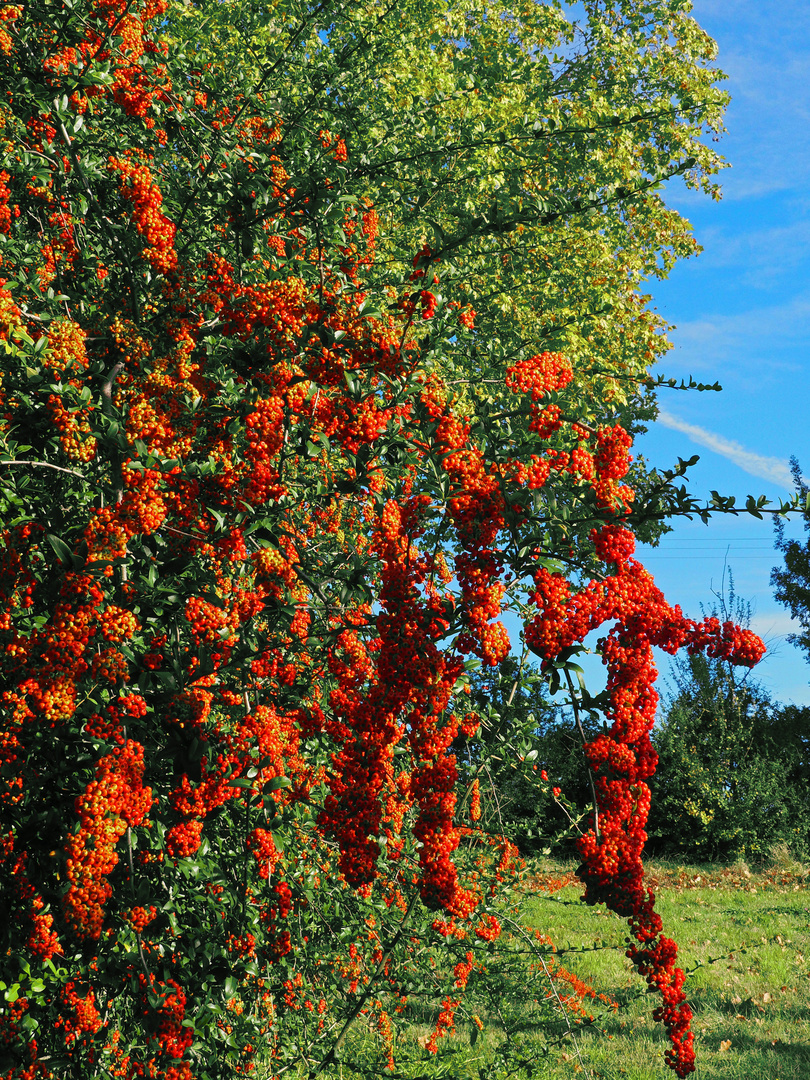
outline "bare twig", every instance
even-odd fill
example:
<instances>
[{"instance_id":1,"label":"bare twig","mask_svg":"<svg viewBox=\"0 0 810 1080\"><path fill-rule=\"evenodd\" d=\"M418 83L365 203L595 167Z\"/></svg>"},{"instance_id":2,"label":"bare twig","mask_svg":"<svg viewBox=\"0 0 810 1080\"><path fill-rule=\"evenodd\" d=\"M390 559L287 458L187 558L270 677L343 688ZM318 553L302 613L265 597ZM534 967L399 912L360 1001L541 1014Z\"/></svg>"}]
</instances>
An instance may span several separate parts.
<instances>
[{"instance_id":1,"label":"bare twig","mask_svg":"<svg viewBox=\"0 0 810 1080\"><path fill-rule=\"evenodd\" d=\"M334 1063L336 1055L342 1044L351 1026L365 1005L375 988L376 981L384 970L386 964L392 952L401 939L411 913L420 895L416 891L411 898L398 930L382 954L375 970L371 977L365 990L353 1007L340 1032L326 1056L310 1074L312 1080Z\"/></svg>"},{"instance_id":2,"label":"bare twig","mask_svg":"<svg viewBox=\"0 0 810 1080\"><path fill-rule=\"evenodd\" d=\"M108 416L112 415L112 387L117 376L124 367L124 363L120 361L115 364L101 388L101 392L106 404L104 411Z\"/></svg>"},{"instance_id":3,"label":"bare twig","mask_svg":"<svg viewBox=\"0 0 810 1080\"><path fill-rule=\"evenodd\" d=\"M569 1035L584 1075L588 1077L589 1073L585 1068L575 1031L572 1029L565 1006L561 999L550 971L546 963L544 955L537 948L535 943L522 926L510 918L505 919L528 943L531 951L539 961L543 968L561 1013L565 1021Z\"/></svg>"},{"instance_id":4,"label":"bare twig","mask_svg":"<svg viewBox=\"0 0 810 1080\"><path fill-rule=\"evenodd\" d=\"M528 646L524 646L518 668L509 697L506 703L507 707L511 707L518 687L520 683L521 674L529 652Z\"/></svg>"},{"instance_id":5,"label":"bare twig","mask_svg":"<svg viewBox=\"0 0 810 1080\"><path fill-rule=\"evenodd\" d=\"M17 465L39 467L49 468L64 473L76 476L92 486L99 486L92 481L89 480L81 473L75 470L58 466L51 463L17 459L0 459L0 465Z\"/></svg>"},{"instance_id":6,"label":"bare twig","mask_svg":"<svg viewBox=\"0 0 810 1080\"><path fill-rule=\"evenodd\" d=\"M588 740L587 739L580 718L578 705L569 668L565 668L566 680L568 685L575 721L584 747ZM592 771L589 766L586 766L591 790L593 808L594 812L594 830L597 840L600 840L599 816L597 799Z\"/></svg>"}]
</instances>

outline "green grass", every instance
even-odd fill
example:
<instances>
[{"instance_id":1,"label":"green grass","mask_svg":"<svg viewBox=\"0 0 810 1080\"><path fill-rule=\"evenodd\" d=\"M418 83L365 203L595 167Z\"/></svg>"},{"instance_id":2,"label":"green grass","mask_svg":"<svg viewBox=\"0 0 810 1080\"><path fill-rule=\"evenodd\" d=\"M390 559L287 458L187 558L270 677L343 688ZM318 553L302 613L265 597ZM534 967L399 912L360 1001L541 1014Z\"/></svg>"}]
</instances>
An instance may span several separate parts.
<instances>
[{"instance_id":1,"label":"green grass","mask_svg":"<svg viewBox=\"0 0 810 1080\"><path fill-rule=\"evenodd\" d=\"M685 986L693 1010L698 1066L696 1078L712 1080L809 1080L810 1072L810 897L807 876L796 866L777 864L765 872L751 873L745 865L730 868L653 866L649 870L667 935L679 942L679 964L691 973ZM639 992L644 985L623 955L625 924L613 914L577 903L581 888L573 883L549 896L538 889L526 913L532 925L543 928L562 950L611 943L617 948L564 954L564 962L595 989L611 995L620 1007L593 1029L581 1030L575 1038L580 1054L550 1064L547 1075L552 1078L572 1076L579 1067L600 1080L649 1080L672 1074L662 1065L666 1042L662 1027L650 1019L656 997Z\"/></svg>"},{"instance_id":2,"label":"green grass","mask_svg":"<svg viewBox=\"0 0 810 1080\"><path fill-rule=\"evenodd\" d=\"M666 933L679 944L679 964L689 972L686 989L692 1010L698 1062L696 1080L810 1080L810 873L782 854L770 867L754 873L745 867L650 865L648 871ZM580 902L581 886L573 879L572 866L545 861L534 867L527 891L523 925L550 937L557 947L553 962L566 968L613 1004L605 1005L584 997L584 1009L595 1014L592 1024L559 1007L544 967L520 951L525 939L516 934L498 943L516 950L503 964L513 967L507 991L495 990L488 1007L478 1008L485 1025L480 1037L459 1019L456 1034L441 1041L438 1056L420 1050L434 1026L437 1009L414 1001L406 1014L409 1024L398 1042L396 1079L519 1077L509 1062L492 1065L493 1051L503 1038L505 1023L518 1032L516 1043L523 1058L542 1062L539 1075L550 1080L585 1076L598 1080L662 1080L673 1075L662 1060L667 1042L662 1026L651 1019L659 997L650 993L625 956L626 923L600 907L590 908ZM379 1056L379 1041L359 1020L346 1044L342 1066L329 1072L346 1080L387 1076ZM556 1028L557 1044L544 1059L544 1045ZM562 996L572 987L562 979L553 982ZM490 977L497 982L494 953Z\"/></svg>"}]
</instances>

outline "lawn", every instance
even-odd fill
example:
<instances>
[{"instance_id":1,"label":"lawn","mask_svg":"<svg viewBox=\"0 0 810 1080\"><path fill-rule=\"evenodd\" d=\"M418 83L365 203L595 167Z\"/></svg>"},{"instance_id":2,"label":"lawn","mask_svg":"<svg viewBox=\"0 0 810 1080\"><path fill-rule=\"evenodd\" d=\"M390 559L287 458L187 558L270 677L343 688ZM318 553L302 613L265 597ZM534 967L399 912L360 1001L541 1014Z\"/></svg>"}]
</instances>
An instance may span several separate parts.
<instances>
[{"instance_id":1,"label":"lawn","mask_svg":"<svg viewBox=\"0 0 810 1080\"><path fill-rule=\"evenodd\" d=\"M492 980L490 1003L479 1010L484 1027L480 1035L459 1018L455 1035L441 1041L438 1056L422 1050L433 1027L436 1010L414 1000L408 1009L410 1024L397 1048L396 1078L481 1078L521 1074L518 1061L541 1063L539 1075L554 1080L576 1076L604 1080L661 1080L674 1075L663 1064L666 1036L651 1014L657 1002L624 955L625 923L604 909L584 906L570 865L538 861L528 879L521 931L504 916L504 930L515 951L499 977L495 963L482 980ZM686 988L693 1011L698 1061L696 1080L808 1080L810 1072L810 871L784 856L765 868L652 864L647 868L667 934L679 943L681 964L689 973ZM342 1079L386 1075L377 1042L360 1019L347 1043L338 1072ZM515 1033L516 1059L492 1061L506 1028ZM532 954L529 938L550 937L557 951ZM575 1007L562 1008L563 998Z\"/></svg>"},{"instance_id":2,"label":"lawn","mask_svg":"<svg viewBox=\"0 0 810 1080\"><path fill-rule=\"evenodd\" d=\"M650 875L667 934L679 943L681 964L689 973L687 991L693 1011L698 1063L696 1077L711 1080L806 1080L810 1075L810 893L810 878L786 860L756 874L743 865L728 867L651 866ZM651 1020L653 998L639 991L641 981L623 956L624 926L621 920L599 908L590 909L578 903L579 887L573 882L557 890L558 868L551 868L535 878L536 891L527 913L532 924L543 927L561 951L608 943L617 947L565 955L564 962L594 988L613 997L619 1008L593 1028L581 1030L576 1037L577 1053L570 1049L547 1069L548 1077L570 1076L578 1070L601 1079L650 1080L670 1075L661 1062L666 1043L661 1026Z\"/></svg>"}]
</instances>

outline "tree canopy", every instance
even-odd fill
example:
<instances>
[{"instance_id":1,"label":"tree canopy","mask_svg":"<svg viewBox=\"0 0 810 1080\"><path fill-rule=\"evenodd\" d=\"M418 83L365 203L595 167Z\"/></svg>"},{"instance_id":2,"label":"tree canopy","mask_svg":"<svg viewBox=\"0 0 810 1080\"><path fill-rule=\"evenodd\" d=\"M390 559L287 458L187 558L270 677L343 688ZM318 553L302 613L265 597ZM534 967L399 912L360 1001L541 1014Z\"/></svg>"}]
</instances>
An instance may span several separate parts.
<instances>
[{"instance_id":1,"label":"tree canopy","mask_svg":"<svg viewBox=\"0 0 810 1080\"><path fill-rule=\"evenodd\" d=\"M717 194L711 178L723 164L713 143L703 137L721 131L726 96L718 86L714 44L679 3L585 3L585 18L569 23L558 4L421 1L398 4L278 4L270 14L250 3L179 5L168 10L171 32L199 68L208 112L234 87L260 86L262 97L287 120L281 142L285 155L295 157L301 141L306 180L297 188L302 198L324 197L319 169L309 158L311 139L325 127L351 152L339 171L340 193L371 199L382 224L374 279L398 281L424 242L442 259L442 285L454 284L454 302L475 313L476 349L442 350L442 364L485 406L499 395L503 367L529 348L563 351L573 365L581 418L601 421L618 413L625 424L651 413L638 400L650 366L668 348L662 320L646 307L643 283L697 250L688 221L664 205L661 181L681 174L689 185ZM222 152L220 131L209 152Z\"/></svg>"}]
</instances>

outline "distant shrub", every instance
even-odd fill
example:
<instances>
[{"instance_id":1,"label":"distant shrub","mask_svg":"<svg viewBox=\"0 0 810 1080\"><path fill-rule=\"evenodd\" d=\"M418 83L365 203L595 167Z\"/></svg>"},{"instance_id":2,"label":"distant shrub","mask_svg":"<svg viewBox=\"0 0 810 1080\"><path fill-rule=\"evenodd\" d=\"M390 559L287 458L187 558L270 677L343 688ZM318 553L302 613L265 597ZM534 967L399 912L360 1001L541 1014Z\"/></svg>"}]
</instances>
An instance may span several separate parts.
<instances>
[{"instance_id":1,"label":"distant shrub","mask_svg":"<svg viewBox=\"0 0 810 1080\"><path fill-rule=\"evenodd\" d=\"M663 720L652 735L659 757L648 829L652 849L659 854L682 854L698 859L751 859L761 862L775 845L782 844L797 857L807 851L810 838L810 810L808 806L810 709L776 705L758 683L740 680L725 662L696 655L682 658L673 664L675 691L666 701Z\"/></svg>"}]
</instances>

